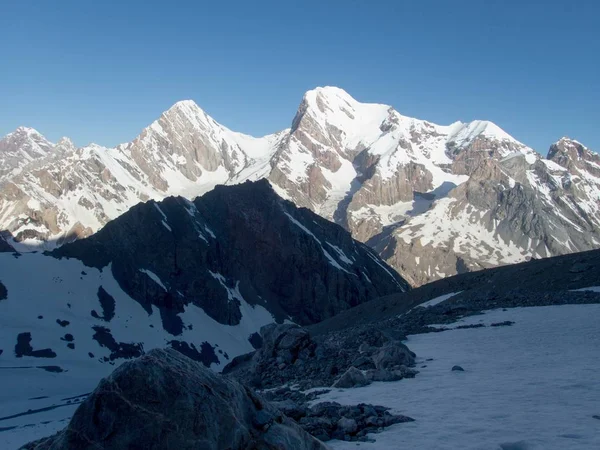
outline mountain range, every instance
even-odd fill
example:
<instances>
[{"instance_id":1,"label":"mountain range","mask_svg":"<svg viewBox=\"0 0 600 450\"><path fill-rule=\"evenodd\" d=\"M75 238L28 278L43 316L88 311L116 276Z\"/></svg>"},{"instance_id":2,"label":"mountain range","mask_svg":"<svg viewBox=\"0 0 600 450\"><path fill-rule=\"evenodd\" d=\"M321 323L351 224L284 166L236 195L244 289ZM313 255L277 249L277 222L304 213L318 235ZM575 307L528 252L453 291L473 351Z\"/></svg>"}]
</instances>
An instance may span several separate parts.
<instances>
[{"instance_id":1,"label":"mountain range","mask_svg":"<svg viewBox=\"0 0 600 450\"><path fill-rule=\"evenodd\" d=\"M19 251L54 248L94 233L139 203L178 195L191 200L221 185L267 179L278 195L348 229L355 239L367 243L413 286L460 273L506 264L596 248L600 246L600 157L575 140L564 138L553 144L545 158L489 121L475 121L444 126L404 116L388 105L360 103L340 88L325 87L306 92L288 129L258 139L232 131L213 119L191 100L178 102L130 142L110 149L93 144L77 149L67 137L53 144L32 128L19 128L0 141L0 230L4 230L7 242Z\"/></svg>"}]
</instances>

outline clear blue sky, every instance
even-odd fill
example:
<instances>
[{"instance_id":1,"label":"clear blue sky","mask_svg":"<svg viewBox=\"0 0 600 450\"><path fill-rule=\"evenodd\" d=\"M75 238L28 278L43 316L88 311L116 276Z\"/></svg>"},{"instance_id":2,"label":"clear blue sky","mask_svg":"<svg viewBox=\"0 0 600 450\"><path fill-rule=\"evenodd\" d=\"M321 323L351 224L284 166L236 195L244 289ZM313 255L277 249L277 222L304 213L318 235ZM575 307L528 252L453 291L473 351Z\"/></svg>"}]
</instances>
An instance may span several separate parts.
<instances>
[{"instance_id":1,"label":"clear blue sky","mask_svg":"<svg viewBox=\"0 0 600 450\"><path fill-rule=\"evenodd\" d=\"M544 154L551 143L565 134L600 152L600 2L595 0L383 1L178 1L6 0L0 3L0 136L21 125L33 126L53 141L66 134L79 146L92 142L110 146L131 140L177 100L193 99L214 118L232 129L255 135L270 133L289 126L304 92L316 86L331 85L342 87L359 100L390 104L403 114L445 124L459 120L488 119Z\"/></svg>"}]
</instances>

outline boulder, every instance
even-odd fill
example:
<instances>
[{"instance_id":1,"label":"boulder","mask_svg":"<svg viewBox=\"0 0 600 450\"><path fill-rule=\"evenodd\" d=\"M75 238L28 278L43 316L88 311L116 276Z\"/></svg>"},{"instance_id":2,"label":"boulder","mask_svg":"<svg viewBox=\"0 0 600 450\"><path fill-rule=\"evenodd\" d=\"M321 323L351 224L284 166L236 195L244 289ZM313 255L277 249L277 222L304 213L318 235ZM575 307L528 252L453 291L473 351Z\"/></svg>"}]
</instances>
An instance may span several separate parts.
<instances>
[{"instance_id":1,"label":"boulder","mask_svg":"<svg viewBox=\"0 0 600 450\"><path fill-rule=\"evenodd\" d=\"M415 354L408 349L405 345L397 341L390 341L374 353L372 356L373 361L377 369L385 369L403 366L410 366L414 365Z\"/></svg>"},{"instance_id":2,"label":"boulder","mask_svg":"<svg viewBox=\"0 0 600 450\"><path fill-rule=\"evenodd\" d=\"M464 370L461 366L457 365L453 366L451 370L454 371L464 371Z\"/></svg>"},{"instance_id":3,"label":"boulder","mask_svg":"<svg viewBox=\"0 0 600 450\"><path fill-rule=\"evenodd\" d=\"M311 340L309 332L305 329L293 324L285 324L281 325L273 323L265 326L261 328L260 333L263 340L262 348L255 354L260 358L275 358L279 364L284 363L294 363L301 353L304 356L308 354L305 350L311 345Z\"/></svg>"},{"instance_id":4,"label":"boulder","mask_svg":"<svg viewBox=\"0 0 600 450\"><path fill-rule=\"evenodd\" d=\"M91 395L79 406L67 428L52 437L28 444L25 448L31 450L94 450L100 448L107 450L123 450L132 448L193 450L200 449L282 449L325 450L326 446L303 430L296 423L249 389L234 381L226 379L174 350L157 350L118 367L109 377L103 379Z\"/></svg>"},{"instance_id":5,"label":"boulder","mask_svg":"<svg viewBox=\"0 0 600 450\"><path fill-rule=\"evenodd\" d=\"M358 369L352 366L333 384L333 387L338 388L348 388L364 386L370 383L366 376Z\"/></svg>"},{"instance_id":6,"label":"boulder","mask_svg":"<svg viewBox=\"0 0 600 450\"><path fill-rule=\"evenodd\" d=\"M345 434L352 434L356 433L358 429L358 425L356 421L356 420L349 418L343 417L337 421L337 428L342 432Z\"/></svg>"}]
</instances>

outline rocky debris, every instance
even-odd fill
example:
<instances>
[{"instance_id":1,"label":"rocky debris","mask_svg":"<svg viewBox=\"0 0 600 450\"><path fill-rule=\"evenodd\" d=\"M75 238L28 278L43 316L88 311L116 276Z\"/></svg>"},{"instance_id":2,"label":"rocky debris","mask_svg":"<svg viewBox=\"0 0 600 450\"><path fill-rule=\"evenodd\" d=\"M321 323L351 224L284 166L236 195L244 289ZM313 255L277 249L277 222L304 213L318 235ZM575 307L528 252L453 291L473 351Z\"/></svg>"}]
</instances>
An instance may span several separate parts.
<instances>
[{"instance_id":1,"label":"rocky debris","mask_svg":"<svg viewBox=\"0 0 600 450\"><path fill-rule=\"evenodd\" d=\"M122 365L100 382L97 388L79 406L67 428L52 437L28 444L24 448L30 450L96 449L117 450L132 448L157 449L171 448L182 449L273 449L326 450L325 446L261 397L239 383L226 379L173 350L154 350L139 358Z\"/></svg>"},{"instance_id":2,"label":"rocky debris","mask_svg":"<svg viewBox=\"0 0 600 450\"><path fill-rule=\"evenodd\" d=\"M310 406L308 402L314 402L321 395L328 392L328 390L312 390L307 393L287 387L283 387L273 390L265 391L262 395L287 416L297 421L301 427L321 440L326 441L332 439L337 439L349 441L368 440L367 434L378 432L391 424L412 421L411 418L390 413L388 408L373 405L361 404L354 406L343 406L335 402L322 402Z\"/></svg>"},{"instance_id":3,"label":"rocky debris","mask_svg":"<svg viewBox=\"0 0 600 450\"><path fill-rule=\"evenodd\" d=\"M8 291L5 285L0 281L0 300L6 300L8 297Z\"/></svg>"},{"instance_id":4,"label":"rocky debris","mask_svg":"<svg viewBox=\"0 0 600 450\"><path fill-rule=\"evenodd\" d=\"M306 329L291 324L279 325L271 324L260 329L264 345L256 352L238 357L224 368L223 373L258 388L272 388L288 383L297 383L301 389L332 386L338 388L347 388L366 385L373 381L391 381L414 376L415 372L407 367L414 365L415 355L397 339L401 336L383 334L374 327L355 334L352 329L345 333L323 337L313 338Z\"/></svg>"},{"instance_id":5,"label":"rocky debris","mask_svg":"<svg viewBox=\"0 0 600 450\"><path fill-rule=\"evenodd\" d=\"M349 441L364 441L368 440L367 434L380 431L385 427L398 423L409 422L415 420L409 417L389 413L389 408L364 404L353 406L343 406L335 402L323 402L306 409L304 416L298 419L299 425L305 430L322 441L333 439Z\"/></svg>"},{"instance_id":6,"label":"rocky debris","mask_svg":"<svg viewBox=\"0 0 600 450\"><path fill-rule=\"evenodd\" d=\"M459 371L463 372L464 370L461 366L457 365L456 365L452 367L451 371Z\"/></svg>"},{"instance_id":7,"label":"rocky debris","mask_svg":"<svg viewBox=\"0 0 600 450\"><path fill-rule=\"evenodd\" d=\"M110 356L104 358L105 361L113 361L117 359L129 359L138 357L143 354L143 344L139 343L135 343L117 342L108 328L100 326L93 326L92 329L94 332L92 339L94 340L102 347L108 348L111 352Z\"/></svg>"},{"instance_id":8,"label":"rocky debris","mask_svg":"<svg viewBox=\"0 0 600 450\"><path fill-rule=\"evenodd\" d=\"M512 321L510 321L506 320L508 321L499 322L490 324L491 327L498 327L507 326L511 326L516 322Z\"/></svg>"}]
</instances>

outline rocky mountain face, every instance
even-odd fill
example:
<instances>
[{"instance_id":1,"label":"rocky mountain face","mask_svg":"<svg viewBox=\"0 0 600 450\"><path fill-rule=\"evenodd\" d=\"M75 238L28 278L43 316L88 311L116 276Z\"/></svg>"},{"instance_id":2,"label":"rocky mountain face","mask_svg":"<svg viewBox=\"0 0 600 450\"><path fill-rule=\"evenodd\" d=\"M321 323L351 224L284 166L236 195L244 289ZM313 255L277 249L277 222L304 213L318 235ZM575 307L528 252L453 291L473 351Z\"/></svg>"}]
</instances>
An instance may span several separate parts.
<instances>
[{"instance_id":1,"label":"rocky mountain face","mask_svg":"<svg viewBox=\"0 0 600 450\"><path fill-rule=\"evenodd\" d=\"M5 167L16 167L0 177L0 230L7 230L15 237L11 244L21 251L39 247L52 248L91 234L141 201L177 195L192 199L218 185L267 178L279 195L345 227L357 239L372 246L414 286L452 274L541 257L598 247L598 156L576 142L564 138L553 146L546 159L490 122L476 121L443 126L401 115L389 105L359 103L342 89L327 87L306 92L289 129L259 139L233 132L216 122L190 100L177 103L131 142L109 150L94 144L77 150L67 145L45 145L50 150L36 153L17 168L14 163L3 163ZM37 134L29 131L7 154L15 155L15 148L34 148Z\"/></svg>"},{"instance_id":2,"label":"rocky mountain face","mask_svg":"<svg viewBox=\"0 0 600 450\"><path fill-rule=\"evenodd\" d=\"M397 228L372 239L369 243L393 266L415 286L450 275L518 262L531 258L541 258L597 248L600 244L600 179L593 175L595 154L588 151L589 164L573 158L577 143L564 138L550 149L549 159L536 159L532 164L523 156L512 154L501 159L489 159L481 163L466 182L451 191L448 197L437 202L422 215L412 218Z\"/></svg>"},{"instance_id":3,"label":"rocky mountain face","mask_svg":"<svg viewBox=\"0 0 600 450\"><path fill-rule=\"evenodd\" d=\"M13 133L0 148L7 170L16 165L10 162L17 153L32 153L36 158L22 159L20 170L14 169L15 175L0 175L0 229L8 231L14 236L15 244L22 251L38 247L51 248L91 234L138 203L151 199L160 200L171 195L182 195L191 199L208 191L218 184L225 184L235 173L238 181L260 178L262 165L267 164L278 142L278 134L259 139L233 132L218 124L191 101L183 101L176 104L141 133L133 142L110 149L93 144L77 149L65 138L55 145L44 140L45 153L41 151L40 136L35 130ZM12 135L21 136L17 142Z\"/></svg>"},{"instance_id":4,"label":"rocky mountain face","mask_svg":"<svg viewBox=\"0 0 600 450\"><path fill-rule=\"evenodd\" d=\"M317 322L342 310L376 297L397 291L408 290L408 285L392 269L381 262L373 250L351 238L348 232L306 209L300 209L278 197L266 180L225 187L221 185L193 202L181 197L165 199L161 204L151 201L135 206L126 214L111 222L96 234L54 250L52 256L78 258L87 266L100 269L110 264L112 273L123 289L150 313L153 305L160 309L166 329L173 327L174 334L180 333L183 325L176 315L190 302L203 309L210 317L223 324L238 325L242 317L242 302L265 307L280 321L288 319L304 324Z\"/></svg>"},{"instance_id":5,"label":"rocky mountain face","mask_svg":"<svg viewBox=\"0 0 600 450\"><path fill-rule=\"evenodd\" d=\"M24 127L20 127L0 140L0 178L16 175L29 163L43 158L49 155L53 150L55 146L34 129Z\"/></svg>"}]
</instances>

